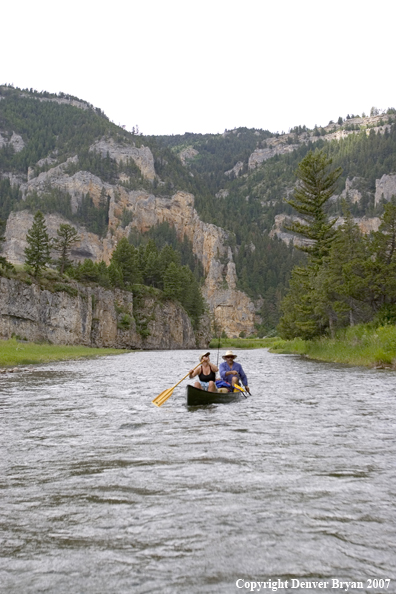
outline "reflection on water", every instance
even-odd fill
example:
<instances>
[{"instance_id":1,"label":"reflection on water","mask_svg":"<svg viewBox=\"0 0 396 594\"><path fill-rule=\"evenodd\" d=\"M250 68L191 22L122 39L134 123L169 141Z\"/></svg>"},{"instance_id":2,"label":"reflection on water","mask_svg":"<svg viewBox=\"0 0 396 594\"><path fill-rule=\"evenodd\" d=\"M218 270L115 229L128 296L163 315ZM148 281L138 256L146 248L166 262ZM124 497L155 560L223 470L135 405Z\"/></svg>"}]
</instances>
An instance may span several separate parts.
<instances>
[{"instance_id":1,"label":"reflection on water","mask_svg":"<svg viewBox=\"0 0 396 594\"><path fill-rule=\"evenodd\" d=\"M363 581L366 592L366 578L391 578L391 588L376 591L396 592L394 499L396 494L395 373L317 363L258 350L238 352L253 394L249 399L224 405L192 408L185 407L184 381L160 410L150 401L166 388L173 386L197 361L197 351L141 352L95 360L53 364L1 378L0 390L1 490L1 548L0 581L6 593L178 593L226 593L244 591L235 587L236 580L255 581L305 579ZM283 588L280 592L303 592L308 590Z\"/></svg>"}]
</instances>

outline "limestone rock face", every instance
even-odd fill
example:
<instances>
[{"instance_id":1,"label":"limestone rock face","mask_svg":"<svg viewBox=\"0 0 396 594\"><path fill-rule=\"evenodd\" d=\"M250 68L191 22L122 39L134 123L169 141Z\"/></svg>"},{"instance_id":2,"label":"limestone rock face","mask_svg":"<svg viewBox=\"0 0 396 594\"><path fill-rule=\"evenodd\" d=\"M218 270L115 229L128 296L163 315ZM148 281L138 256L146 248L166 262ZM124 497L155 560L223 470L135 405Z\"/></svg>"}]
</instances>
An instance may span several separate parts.
<instances>
[{"instance_id":1,"label":"limestone rock face","mask_svg":"<svg viewBox=\"0 0 396 594\"><path fill-rule=\"evenodd\" d=\"M341 194L341 198L346 198L347 194L352 203L360 202L362 195L358 188L356 187L359 183L360 178L355 177L352 179L347 178L345 184L345 188Z\"/></svg>"},{"instance_id":2,"label":"limestone rock face","mask_svg":"<svg viewBox=\"0 0 396 594\"><path fill-rule=\"evenodd\" d=\"M304 220L296 216L284 215L286 214L275 215L275 223L270 233L271 238L276 236L288 244L293 240L294 244L298 246L312 244L313 242L309 240L291 233L285 230L284 227L288 222L297 221L304 224ZM354 223L357 224L362 233L367 234L373 231L377 231L381 222L379 217L364 217L360 218L354 218ZM339 217L335 223L334 228L337 228L344 224L345 220L343 217Z\"/></svg>"},{"instance_id":3,"label":"limestone rock face","mask_svg":"<svg viewBox=\"0 0 396 594\"><path fill-rule=\"evenodd\" d=\"M238 177L240 172L243 168L244 165L242 161L238 161L234 166L233 168L225 172L225 175L229 176L233 175L236 177Z\"/></svg>"},{"instance_id":4,"label":"limestone rock face","mask_svg":"<svg viewBox=\"0 0 396 594\"><path fill-rule=\"evenodd\" d=\"M139 320L146 318L149 335L145 338L138 331L132 293L117 290L113 291L98 287L75 285L75 296L63 291L53 293L42 289L36 284L29 285L13 279L0 278L0 337L9 339L14 333L30 341L49 341L55 344L80 344L93 347L156 349L207 348L210 338L209 333L201 332L197 342L189 319L185 311L173 302L158 303L155 298L145 297L139 307Z\"/></svg>"},{"instance_id":5,"label":"limestone rock face","mask_svg":"<svg viewBox=\"0 0 396 594\"><path fill-rule=\"evenodd\" d=\"M46 171L41 173L36 177L32 177L31 170L27 183L21 185L21 189L24 199L29 194L35 191L40 195L46 192L48 186L55 187L70 194L71 200L72 212L75 213L81 201L82 196L89 193L95 205L99 205L101 195L103 188L107 196L114 196L114 186L103 182L100 178L89 172L83 171L79 171L71 176L64 171L69 164L74 164L78 162L78 157L76 156L70 158L65 162Z\"/></svg>"},{"instance_id":6,"label":"limestone rock face","mask_svg":"<svg viewBox=\"0 0 396 594\"><path fill-rule=\"evenodd\" d=\"M235 306L229 313L227 324L224 328L228 336L233 337L244 331L247 335L255 332L254 305L247 295L236 289L237 279L231 249L227 247L228 235L222 228L201 221L194 207L194 195L184 192L178 192L171 198L158 197L144 192L123 192L120 188L119 201L114 207L111 218L115 218L118 210L118 216L125 208L132 213L133 219L125 230L116 229L115 238L128 234L128 229L134 227L143 232L155 225L166 222L174 226L179 239L183 239L184 234L192 243L193 252L202 263L206 277L203 289L203 294L212 313L219 303Z\"/></svg>"},{"instance_id":7,"label":"limestone rock face","mask_svg":"<svg viewBox=\"0 0 396 594\"><path fill-rule=\"evenodd\" d=\"M300 145L286 144L277 144L277 145L262 149L258 148L250 155L248 162L248 166L249 170L253 170L260 164L276 155L289 153L294 151Z\"/></svg>"},{"instance_id":8,"label":"limestone rock face","mask_svg":"<svg viewBox=\"0 0 396 594\"><path fill-rule=\"evenodd\" d=\"M90 150L95 150L105 157L109 154L110 158L115 159L118 163L122 161L127 161L130 157L134 161L141 171L143 177L153 182L156 177L153 154L149 148L143 146L138 148L130 145L126 145L124 146L115 142L112 138L97 140L90 148Z\"/></svg>"},{"instance_id":9,"label":"limestone rock face","mask_svg":"<svg viewBox=\"0 0 396 594\"><path fill-rule=\"evenodd\" d=\"M76 228L80 237L80 241L74 246L71 255L75 261L82 261L86 258L90 258L95 261L109 261L114 248L114 244L110 234L109 238L101 239L96 235L87 231L84 227L78 225L57 214L45 214L45 220L48 231L49 237L57 237L56 231L61 224L71 224ZM15 265L22 265L25 260L24 251L27 246L26 236L33 223L34 215L26 210L11 213L7 221L5 236L5 242L3 248L3 252L8 261Z\"/></svg>"},{"instance_id":10,"label":"limestone rock face","mask_svg":"<svg viewBox=\"0 0 396 594\"><path fill-rule=\"evenodd\" d=\"M3 136L0 131L0 148L3 148L4 146L11 145L13 146L15 152L19 152L23 150L25 144L22 137L14 132L13 132L11 137L8 141L6 137L6 136L7 135ZM4 132L2 133L5 134Z\"/></svg>"},{"instance_id":11,"label":"limestone rock face","mask_svg":"<svg viewBox=\"0 0 396 594\"><path fill-rule=\"evenodd\" d=\"M396 196L396 174L386 175L384 174L380 180L376 180L375 204L378 204L382 197L388 202L392 196Z\"/></svg>"},{"instance_id":12,"label":"limestone rock face","mask_svg":"<svg viewBox=\"0 0 396 594\"><path fill-rule=\"evenodd\" d=\"M179 155L181 161L183 165L186 165L188 160L192 160L195 156L199 154L198 151L191 146L189 146L180 152Z\"/></svg>"},{"instance_id":13,"label":"limestone rock face","mask_svg":"<svg viewBox=\"0 0 396 594\"><path fill-rule=\"evenodd\" d=\"M156 196L144 190L130 191L120 185L110 185L91 173L82 170L70 176L66 171L68 165L79 163L77 156L32 178L32 171L28 181L21 186L24 198L34 191L40 194L45 193L49 186L58 188L71 195L72 212L76 212L83 195L89 193L97 207L104 193L109 199L109 230L106 237L102 239L73 223L81 238L79 245L75 246L71 255L76 261L88 258L98 261L103 260L109 265L112 253L120 239L129 235L131 229L135 228L143 232L160 223L167 222L174 227L180 240L185 236L191 241L194 253L202 263L206 279L203 292L212 311L219 301L215 296L221 287L220 302L239 303L238 307L229 318L226 331L229 336L236 336L243 330L247 335L254 332L254 305L247 296L236 290L236 274L231 251L227 246L228 234L219 227L201 221L194 207L194 195L184 192L178 192L171 197ZM26 246L26 234L32 225L33 216L27 211L12 212L7 222L4 250L6 258L14 264L22 264L24 260L24 250ZM119 160L133 158L148 179L155 179L154 163L151 151L145 147L123 147L112 141L103 140L90 147ZM59 215L46 215L46 222L50 236L55 237L57 228L63 223L71 223ZM132 222L124 228L120 224L124 211L132 214Z\"/></svg>"}]
</instances>

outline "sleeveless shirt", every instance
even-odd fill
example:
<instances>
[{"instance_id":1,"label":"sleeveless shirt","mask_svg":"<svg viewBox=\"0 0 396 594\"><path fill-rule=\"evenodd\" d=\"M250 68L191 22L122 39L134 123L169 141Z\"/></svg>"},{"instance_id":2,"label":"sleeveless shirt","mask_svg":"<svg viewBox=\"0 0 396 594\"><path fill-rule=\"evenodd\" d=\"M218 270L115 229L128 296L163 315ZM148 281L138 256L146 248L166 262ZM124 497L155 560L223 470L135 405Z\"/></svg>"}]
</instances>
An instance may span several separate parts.
<instances>
[{"instance_id":1,"label":"sleeveless shirt","mask_svg":"<svg viewBox=\"0 0 396 594\"><path fill-rule=\"evenodd\" d=\"M201 372L198 376L200 381L204 382L215 381L216 377L216 376L215 372L211 369L210 373L207 375L203 374L203 369L201 365Z\"/></svg>"}]
</instances>

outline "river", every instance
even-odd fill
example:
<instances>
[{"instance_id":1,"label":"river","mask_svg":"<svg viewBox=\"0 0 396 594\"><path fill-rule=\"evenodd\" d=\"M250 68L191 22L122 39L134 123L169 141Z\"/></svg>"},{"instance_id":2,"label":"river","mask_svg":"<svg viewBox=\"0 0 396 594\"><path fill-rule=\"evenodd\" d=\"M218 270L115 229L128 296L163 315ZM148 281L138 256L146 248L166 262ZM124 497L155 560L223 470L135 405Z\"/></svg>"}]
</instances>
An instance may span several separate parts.
<instances>
[{"instance_id":1,"label":"river","mask_svg":"<svg viewBox=\"0 0 396 594\"><path fill-rule=\"evenodd\" d=\"M44 365L0 378L1 501L0 506L0 590L10 594L145 594L216 594L258 591L258 581L262 592L341 592L340 582L351 582L347 592L396 592L396 529L395 514L396 486L396 373L308 361L299 357L271 354L263 350L236 351L248 377L253 396L231 404L186 408L184 381L160 409L150 403L163 389L171 387L198 362L198 351L138 352L102 358Z\"/></svg>"}]
</instances>

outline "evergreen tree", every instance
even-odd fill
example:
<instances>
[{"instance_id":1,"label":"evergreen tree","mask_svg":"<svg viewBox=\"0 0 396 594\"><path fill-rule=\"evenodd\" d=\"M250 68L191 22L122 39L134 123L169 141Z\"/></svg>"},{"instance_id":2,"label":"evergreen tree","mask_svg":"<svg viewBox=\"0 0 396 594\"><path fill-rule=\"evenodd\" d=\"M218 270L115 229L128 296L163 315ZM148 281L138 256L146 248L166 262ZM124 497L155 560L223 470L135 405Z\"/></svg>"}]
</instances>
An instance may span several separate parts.
<instances>
[{"instance_id":1,"label":"evergreen tree","mask_svg":"<svg viewBox=\"0 0 396 594\"><path fill-rule=\"evenodd\" d=\"M73 245L80 240L76 229L72 226L68 224L61 224L57 231L58 237L52 240L52 247L59 255L57 262L59 268L60 274L63 274L65 269L72 265L72 261L69 256Z\"/></svg>"},{"instance_id":2,"label":"evergreen tree","mask_svg":"<svg viewBox=\"0 0 396 594\"><path fill-rule=\"evenodd\" d=\"M326 273L328 277L326 281L331 291L334 302L334 310L340 318L339 324L343 325L343 321L347 315L347 323L352 326L357 322L367 321L367 309L363 302L367 299L365 264L368 257L367 244L360 229L354 222L350 211L344 203L345 223L337 230L335 239L332 245Z\"/></svg>"},{"instance_id":3,"label":"evergreen tree","mask_svg":"<svg viewBox=\"0 0 396 594\"><path fill-rule=\"evenodd\" d=\"M3 235L4 231L5 223L4 221L0 220L0 255L2 252L3 246L2 244L4 243L5 239ZM0 267L4 269L13 269L13 266L8 262L4 256L0 256Z\"/></svg>"},{"instance_id":4,"label":"evergreen tree","mask_svg":"<svg viewBox=\"0 0 396 594\"><path fill-rule=\"evenodd\" d=\"M26 238L28 245L25 249L25 265L32 268L34 276L39 276L44 268L46 268L51 261L50 252L50 242L44 217L44 216L40 210L35 214L32 227L28 231Z\"/></svg>"},{"instance_id":5,"label":"evergreen tree","mask_svg":"<svg viewBox=\"0 0 396 594\"><path fill-rule=\"evenodd\" d=\"M324 206L335 191L336 183L341 173L341 167L329 172L329 167L332 162L322 151L310 151L301 162L296 172L298 183L294 193L294 198L286 201L298 212L304 222L295 221L285 227L289 230L299 234L309 240L309 245L296 246L300 249L310 255L312 262L321 264L324 257L328 255L331 244L334 238L334 226L336 219L329 222Z\"/></svg>"},{"instance_id":6,"label":"evergreen tree","mask_svg":"<svg viewBox=\"0 0 396 594\"><path fill-rule=\"evenodd\" d=\"M139 265L138 253L134 246L130 244L126 238L122 238L118 243L117 246L112 255L111 263L114 263L116 269L112 270L112 275L118 284L120 282L119 273L121 273L123 286L130 288L133 284L137 284L142 281L142 277Z\"/></svg>"},{"instance_id":7,"label":"evergreen tree","mask_svg":"<svg viewBox=\"0 0 396 594\"><path fill-rule=\"evenodd\" d=\"M386 204L381 224L378 231L372 234L369 243L370 256L366 262L366 276L367 290L372 308L377 311L383 306L396 303L396 197L393 196L390 202Z\"/></svg>"},{"instance_id":8,"label":"evergreen tree","mask_svg":"<svg viewBox=\"0 0 396 594\"><path fill-rule=\"evenodd\" d=\"M181 269L173 262L171 262L168 267L164 274L163 280L164 288L164 293L167 298L172 299L181 300L183 292L183 278L181 273Z\"/></svg>"}]
</instances>

